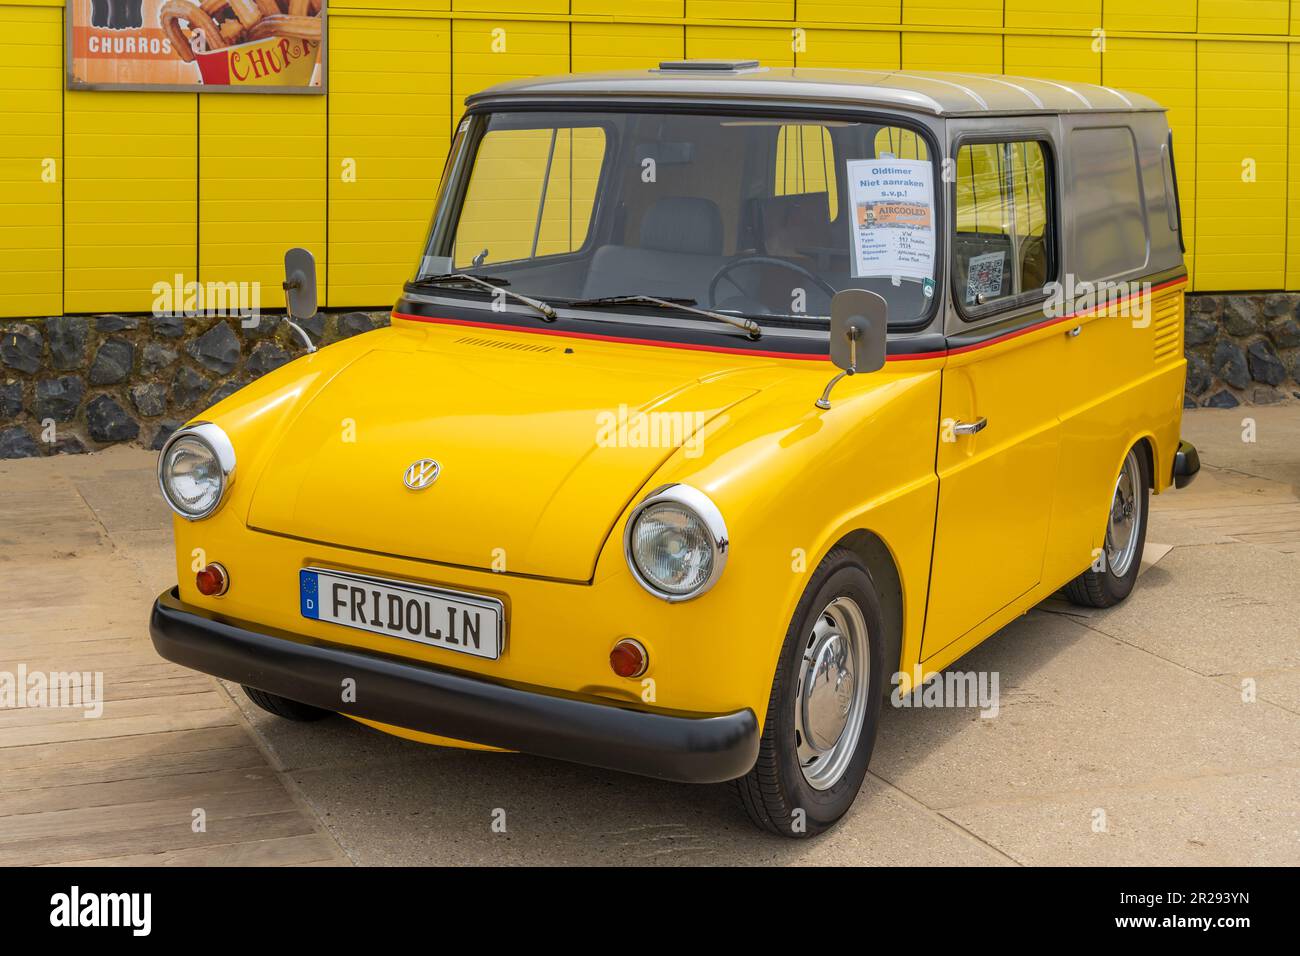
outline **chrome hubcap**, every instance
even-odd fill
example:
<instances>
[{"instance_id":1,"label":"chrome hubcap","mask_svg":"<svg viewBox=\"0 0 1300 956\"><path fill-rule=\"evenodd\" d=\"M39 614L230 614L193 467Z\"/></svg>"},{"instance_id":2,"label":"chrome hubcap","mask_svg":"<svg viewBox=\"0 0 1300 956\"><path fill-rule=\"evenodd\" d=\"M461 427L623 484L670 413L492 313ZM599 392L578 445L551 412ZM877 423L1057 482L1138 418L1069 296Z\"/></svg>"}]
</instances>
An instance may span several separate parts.
<instances>
[{"instance_id":1,"label":"chrome hubcap","mask_svg":"<svg viewBox=\"0 0 1300 956\"><path fill-rule=\"evenodd\" d=\"M816 618L806 639L800 664L799 685L795 703L795 721L797 754L805 780L816 790L829 789L842 777L856 749L861 733L870 675L867 630L864 616L856 602L846 597L839 597L829 603Z\"/></svg>"},{"instance_id":2,"label":"chrome hubcap","mask_svg":"<svg viewBox=\"0 0 1300 956\"><path fill-rule=\"evenodd\" d=\"M1118 578L1128 574L1137 550L1141 513L1141 478L1135 451L1130 450L1117 481L1109 515L1106 537L1106 553L1108 566Z\"/></svg>"}]
</instances>

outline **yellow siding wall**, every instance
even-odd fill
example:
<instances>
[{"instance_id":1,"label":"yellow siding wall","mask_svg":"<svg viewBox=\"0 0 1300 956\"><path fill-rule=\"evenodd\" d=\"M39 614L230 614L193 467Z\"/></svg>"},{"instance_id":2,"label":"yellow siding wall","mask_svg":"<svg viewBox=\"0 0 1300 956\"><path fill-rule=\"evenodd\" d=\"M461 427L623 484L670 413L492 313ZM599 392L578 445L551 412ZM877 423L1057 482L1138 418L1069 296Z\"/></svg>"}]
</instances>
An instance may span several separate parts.
<instances>
[{"instance_id":1,"label":"yellow siding wall","mask_svg":"<svg viewBox=\"0 0 1300 956\"><path fill-rule=\"evenodd\" d=\"M448 20L358 16L334 19L329 39L330 91L328 97L328 275L326 294L331 302L344 305L386 304L413 270L441 177L451 135L451 26Z\"/></svg>"},{"instance_id":2,"label":"yellow siding wall","mask_svg":"<svg viewBox=\"0 0 1300 956\"><path fill-rule=\"evenodd\" d=\"M57 8L0 7L0 272L0 315L59 314L62 310L62 183L63 179L62 122L61 14Z\"/></svg>"},{"instance_id":3,"label":"yellow siding wall","mask_svg":"<svg viewBox=\"0 0 1300 956\"><path fill-rule=\"evenodd\" d=\"M65 312L151 311L155 298L152 288L157 283L171 284L177 274L194 281L198 266L198 132L199 98L197 94L124 92L110 95L92 92L64 92L64 308Z\"/></svg>"},{"instance_id":4,"label":"yellow siding wall","mask_svg":"<svg viewBox=\"0 0 1300 956\"><path fill-rule=\"evenodd\" d=\"M263 306L278 305L282 250L303 244L318 256L321 303L331 307L386 306L415 264L464 96L504 79L553 73L642 68L671 57L757 57L770 65L995 72L1104 83L1150 95L1170 108L1190 265L1197 290L1300 289L1300 0L332 0L329 24L328 97L63 92L61 0L0 0L0 317L100 311L149 311L155 283L184 279L261 282Z\"/></svg>"},{"instance_id":5,"label":"yellow siding wall","mask_svg":"<svg viewBox=\"0 0 1300 956\"><path fill-rule=\"evenodd\" d=\"M265 308L283 308L283 251L300 245L315 255L318 271L318 297L325 297L324 279L328 266L326 243L326 104L323 98L300 96L199 96L199 281L203 283L260 282L260 305Z\"/></svg>"}]
</instances>

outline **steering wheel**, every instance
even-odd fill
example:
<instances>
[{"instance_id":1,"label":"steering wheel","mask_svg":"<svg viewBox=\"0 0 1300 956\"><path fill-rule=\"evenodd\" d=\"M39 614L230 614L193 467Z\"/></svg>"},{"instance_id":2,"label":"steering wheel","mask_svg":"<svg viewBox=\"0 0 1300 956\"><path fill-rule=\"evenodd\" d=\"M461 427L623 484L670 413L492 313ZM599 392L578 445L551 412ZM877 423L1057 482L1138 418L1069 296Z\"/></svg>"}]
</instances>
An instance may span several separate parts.
<instances>
[{"instance_id":1,"label":"steering wheel","mask_svg":"<svg viewBox=\"0 0 1300 956\"><path fill-rule=\"evenodd\" d=\"M748 296L749 292L730 276L731 272L744 266L762 264L777 266L796 273L806 278L827 294L828 298L833 298L837 290L823 279L804 267L790 261L771 256L754 254L736 258L724 264L713 276L708 287L708 300L710 308L715 308L717 303L717 287L724 277L743 296Z\"/></svg>"}]
</instances>

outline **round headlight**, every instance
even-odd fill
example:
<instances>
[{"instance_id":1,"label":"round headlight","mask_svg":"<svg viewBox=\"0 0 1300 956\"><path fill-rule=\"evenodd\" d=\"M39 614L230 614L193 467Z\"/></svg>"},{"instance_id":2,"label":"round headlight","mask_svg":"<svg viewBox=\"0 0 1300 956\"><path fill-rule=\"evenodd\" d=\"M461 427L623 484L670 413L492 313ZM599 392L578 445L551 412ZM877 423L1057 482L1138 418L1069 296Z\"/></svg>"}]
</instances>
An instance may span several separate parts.
<instances>
[{"instance_id":1,"label":"round headlight","mask_svg":"<svg viewBox=\"0 0 1300 956\"><path fill-rule=\"evenodd\" d=\"M710 499L697 489L678 484L658 489L640 503L630 515L625 532L625 555L634 576L650 593L671 602L688 600L705 592L716 582L725 564L728 547L727 531L720 512Z\"/></svg>"},{"instance_id":2,"label":"round headlight","mask_svg":"<svg viewBox=\"0 0 1300 956\"><path fill-rule=\"evenodd\" d=\"M212 423L197 423L175 433L163 447L159 461L159 484L166 501L175 512L190 520L200 519L215 513L233 480L234 464L233 447L222 430Z\"/></svg>"}]
</instances>

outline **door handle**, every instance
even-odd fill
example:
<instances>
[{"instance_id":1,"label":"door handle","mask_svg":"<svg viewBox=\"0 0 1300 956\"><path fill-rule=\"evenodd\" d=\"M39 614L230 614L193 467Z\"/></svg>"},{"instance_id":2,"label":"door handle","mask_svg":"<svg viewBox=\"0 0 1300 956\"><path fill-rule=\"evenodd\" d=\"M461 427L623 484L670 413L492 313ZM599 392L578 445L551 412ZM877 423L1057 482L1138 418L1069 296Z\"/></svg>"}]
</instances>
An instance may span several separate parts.
<instances>
[{"instance_id":1,"label":"door handle","mask_svg":"<svg viewBox=\"0 0 1300 956\"><path fill-rule=\"evenodd\" d=\"M978 433L986 427L988 422L986 417L981 416L972 422L964 422L958 421L954 422L952 429L954 435L973 435Z\"/></svg>"},{"instance_id":2,"label":"door handle","mask_svg":"<svg viewBox=\"0 0 1300 956\"><path fill-rule=\"evenodd\" d=\"M1082 328L1079 324L1064 332L1066 336L1072 338L1078 337L1081 334Z\"/></svg>"}]
</instances>

